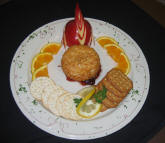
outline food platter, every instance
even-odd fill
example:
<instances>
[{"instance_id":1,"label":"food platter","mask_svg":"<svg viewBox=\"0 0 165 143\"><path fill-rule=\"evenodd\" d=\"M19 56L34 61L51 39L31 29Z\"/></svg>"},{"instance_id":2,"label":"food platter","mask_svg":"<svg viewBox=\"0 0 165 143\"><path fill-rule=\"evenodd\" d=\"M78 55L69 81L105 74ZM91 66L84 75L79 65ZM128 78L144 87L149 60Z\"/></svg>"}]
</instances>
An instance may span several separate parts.
<instances>
[{"instance_id":1,"label":"food platter","mask_svg":"<svg viewBox=\"0 0 165 143\"><path fill-rule=\"evenodd\" d=\"M146 100L149 88L150 78L148 66L147 62L143 53L140 48L136 43L130 36L120 29L113 25L102 21L90 18L86 18L90 23L92 27L93 33L93 42L91 46L96 50L100 57L102 67L101 72L99 76L96 81L97 84L105 74L109 70L115 66L116 64L106 53L99 45L96 41L96 38L100 36L109 36L115 39L124 50L130 60L131 64L131 70L128 76L133 82L133 88L124 100L116 107L99 114L92 119L77 121L68 120L54 115L43 107L41 103L36 101L31 95L30 92L29 87L31 83L31 65L32 59L36 53L38 53L43 45L52 42L61 42L62 39L63 29L66 23L73 18L68 18L66 19L58 20L47 24L39 28L33 32L21 43L16 52L13 59L11 64L10 75L10 83L12 92L16 103L24 115L35 125L41 129L53 135L60 137L71 139L77 139L82 140L89 139L93 139L109 135L119 130L128 124L138 113L142 107ZM54 60L48 65L48 69L50 78L53 79L56 84L61 86L65 89L69 91L74 93L84 87L76 82L67 81L65 76L60 66L61 62L61 58L63 54L66 49L62 47L57 55L54 56Z\"/></svg>"}]
</instances>

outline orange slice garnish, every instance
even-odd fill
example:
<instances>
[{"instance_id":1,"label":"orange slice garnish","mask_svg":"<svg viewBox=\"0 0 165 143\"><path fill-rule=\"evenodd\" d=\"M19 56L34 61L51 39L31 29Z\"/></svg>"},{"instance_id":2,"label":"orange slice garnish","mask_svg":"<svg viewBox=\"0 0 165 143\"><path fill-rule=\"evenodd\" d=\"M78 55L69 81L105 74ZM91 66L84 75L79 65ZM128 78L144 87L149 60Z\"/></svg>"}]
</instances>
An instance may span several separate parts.
<instances>
[{"instance_id":1,"label":"orange slice garnish","mask_svg":"<svg viewBox=\"0 0 165 143\"><path fill-rule=\"evenodd\" d=\"M121 55L118 62L118 66L116 68L120 69L121 71L127 75L130 71L131 67L131 65L129 59L125 53L121 53Z\"/></svg>"},{"instance_id":2,"label":"orange slice garnish","mask_svg":"<svg viewBox=\"0 0 165 143\"><path fill-rule=\"evenodd\" d=\"M34 70L35 72L36 70L44 65L46 65L52 61L53 59L53 55L51 53L45 52L47 53L40 53L35 56L32 61L31 70L33 75Z\"/></svg>"},{"instance_id":3,"label":"orange slice garnish","mask_svg":"<svg viewBox=\"0 0 165 143\"><path fill-rule=\"evenodd\" d=\"M44 76L45 77L49 77L48 72L48 70L47 65L44 65L42 66L36 70L34 72L32 75L32 80L36 79L38 77Z\"/></svg>"},{"instance_id":4,"label":"orange slice garnish","mask_svg":"<svg viewBox=\"0 0 165 143\"><path fill-rule=\"evenodd\" d=\"M113 44L108 44L103 47L107 50L107 52L113 59L114 60L117 62L119 62L119 58L120 58L122 52L124 52L124 51L119 45Z\"/></svg>"},{"instance_id":5,"label":"orange slice garnish","mask_svg":"<svg viewBox=\"0 0 165 143\"><path fill-rule=\"evenodd\" d=\"M61 47L61 44L60 43L52 42L53 43L49 43L43 46L43 47L40 51L41 53L48 52L55 55L56 54L57 54Z\"/></svg>"},{"instance_id":6,"label":"orange slice garnish","mask_svg":"<svg viewBox=\"0 0 165 143\"><path fill-rule=\"evenodd\" d=\"M127 75L130 71L130 67L131 68L129 59L122 48L118 45L114 44L108 44L103 47L107 50L107 53L111 56L114 61L118 63L117 67L115 67L121 70L121 71Z\"/></svg>"},{"instance_id":7,"label":"orange slice garnish","mask_svg":"<svg viewBox=\"0 0 165 143\"><path fill-rule=\"evenodd\" d=\"M110 37L106 36L102 36L96 39L96 41L103 47L108 44L114 44L118 45L117 41Z\"/></svg>"}]
</instances>

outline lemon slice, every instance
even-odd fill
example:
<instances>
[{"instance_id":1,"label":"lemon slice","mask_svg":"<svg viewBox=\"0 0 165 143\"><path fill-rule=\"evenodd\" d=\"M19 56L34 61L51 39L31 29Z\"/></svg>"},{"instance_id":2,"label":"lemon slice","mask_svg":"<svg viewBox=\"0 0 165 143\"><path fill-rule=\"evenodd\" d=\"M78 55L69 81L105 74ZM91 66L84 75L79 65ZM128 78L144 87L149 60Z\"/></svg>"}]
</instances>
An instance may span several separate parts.
<instances>
[{"instance_id":1,"label":"lemon slice","mask_svg":"<svg viewBox=\"0 0 165 143\"><path fill-rule=\"evenodd\" d=\"M91 99L90 99L95 92L95 88L91 90L90 88L91 91L85 96L76 109L77 114L82 117L85 118L91 118L95 116L99 113L101 108L101 104L100 104L96 102L96 103ZM85 91L86 90L87 92L87 89L83 90Z\"/></svg>"},{"instance_id":2,"label":"lemon slice","mask_svg":"<svg viewBox=\"0 0 165 143\"><path fill-rule=\"evenodd\" d=\"M93 90L96 88L93 86L89 86L84 88L83 88L79 90L76 94L80 95L83 99L86 95L87 95Z\"/></svg>"},{"instance_id":3,"label":"lemon slice","mask_svg":"<svg viewBox=\"0 0 165 143\"><path fill-rule=\"evenodd\" d=\"M79 113L78 113L81 117L86 118L91 118L95 116L99 113L101 108L101 104L97 103L94 103L93 100L89 100L82 106L81 107L79 110Z\"/></svg>"}]
</instances>

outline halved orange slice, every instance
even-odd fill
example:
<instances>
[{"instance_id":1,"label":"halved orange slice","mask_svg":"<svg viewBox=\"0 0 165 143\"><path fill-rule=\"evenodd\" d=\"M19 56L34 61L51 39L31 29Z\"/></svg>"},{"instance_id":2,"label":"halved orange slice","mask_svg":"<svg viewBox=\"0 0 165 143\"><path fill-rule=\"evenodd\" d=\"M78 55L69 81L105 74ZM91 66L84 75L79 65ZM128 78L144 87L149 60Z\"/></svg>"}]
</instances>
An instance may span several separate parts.
<instances>
[{"instance_id":1,"label":"halved orange slice","mask_svg":"<svg viewBox=\"0 0 165 143\"><path fill-rule=\"evenodd\" d=\"M108 44L103 47L107 50L107 52L113 59L114 60L117 62L119 62L119 58L120 58L122 52L124 52L124 51L119 45L113 44Z\"/></svg>"},{"instance_id":2,"label":"halved orange slice","mask_svg":"<svg viewBox=\"0 0 165 143\"><path fill-rule=\"evenodd\" d=\"M127 75L130 71L130 64L129 59L122 48L118 45L114 44L108 44L103 47L107 50L107 53L111 56L114 61L118 63L117 67L115 67L121 70L121 71Z\"/></svg>"},{"instance_id":3,"label":"halved orange slice","mask_svg":"<svg viewBox=\"0 0 165 143\"><path fill-rule=\"evenodd\" d=\"M131 67L131 65L129 59L126 54L122 52L118 62L118 66L116 68L120 69L121 71L127 75L130 71Z\"/></svg>"},{"instance_id":4,"label":"halved orange slice","mask_svg":"<svg viewBox=\"0 0 165 143\"><path fill-rule=\"evenodd\" d=\"M33 72L44 65L46 65L52 61L53 59L53 57L51 53L45 52L47 53L40 53L35 56L32 61L31 70L33 75Z\"/></svg>"},{"instance_id":5,"label":"halved orange slice","mask_svg":"<svg viewBox=\"0 0 165 143\"><path fill-rule=\"evenodd\" d=\"M38 77L44 76L45 77L49 77L48 72L48 70L47 65L43 65L43 66L34 71L34 73L32 75L32 80L36 79Z\"/></svg>"},{"instance_id":6,"label":"halved orange slice","mask_svg":"<svg viewBox=\"0 0 165 143\"><path fill-rule=\"evenodd\" d=\"M49 43L43 46L40 51L41 53L48 52L49 52L55 55L56 54L57 54L61 47L61 44L60 43L52 42L50 43Z\"/></svg>"},{"instance_id":7,"label":"halved orange slice","mask_svg":"<svg viewBox=\"0 0 165 143\"><path fill-rule=\"evenodd\" d=\"M114 44L118 45L117 41L110 37L106 36L102 36L96 39L96 41L103 47L108 44Z\"/></svg>"}]
</instances>

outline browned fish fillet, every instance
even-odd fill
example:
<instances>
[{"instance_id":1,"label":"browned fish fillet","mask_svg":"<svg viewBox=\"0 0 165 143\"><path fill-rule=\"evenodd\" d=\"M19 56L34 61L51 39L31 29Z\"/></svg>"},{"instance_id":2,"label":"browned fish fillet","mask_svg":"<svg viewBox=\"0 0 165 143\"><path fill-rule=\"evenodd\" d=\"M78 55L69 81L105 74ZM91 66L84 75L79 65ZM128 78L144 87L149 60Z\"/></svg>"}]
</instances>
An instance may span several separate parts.
<instances>
[{"instance_id":1,"label":"browned fish fillet","mask_svg":"<svg viewBox=\"0 0 165 143\"><path fill-rule=\"evenodd\" d=\"M111 70L107 73L106 78L117 90L123 93L124 93L128 94L131 89L133 88L133 84L131 80L122 72L119 70L114 68L114 69Z\"/></svg>"},{"instance_id":2,"label":"browned fish fillet","mask_svg":"<svg viewBox=\"0 0 165 143\"><path fill-rule=\"evenodd\" d=\"M103 103L100 111L103 112L107 110L109 108L107 107L106 107Z\"/></svg>"},{"instance_id":3,"label":"browned fish fillet","mask_svg":"<svg viewBox=\"0 0 165 143\"><path fill-rule=\"evenodd\" d=\"M124 98L129 92L133 87L133 84L131 80L123 73L119 70L117 69L111 69L106 75L96 86L96 91L97 93L100 89L101 91L104 85L107 90L106 97L102 102L102 107L101 111L103 112L109 108L113 108L117 106Z\"/></svg>"},{"instance_id":4,"label":"browned fish fillet","mask_svg":"<svg viewBox=\"0 0 165 143\"><path fill-rule=\"evenodd\" d=\"M117 96L115 96L112 92L108 91L107 91L106 95L108 99L114 102L118 102L117 103L121 102L123 98L121 98ZM101 80L96 87L96 92L99 92L97 91L102 90L103 84L103 83Z\"/></svg>"},{"instance_id":5,"label":"browned fish fillet","mask_svg":"<svg viewBox=\"0 0 165 143\"><path fill-rule=\"evenodd\" d=\"M96 94L99 90L103 90L102 89L103 84L101 80L97 85L96 88Z\"/></svg>"},{"instance_id":6,"label":"browned fish fillet","mask_svg":"<svg viewBox=\"0 0 165 143\"><path fill-rule=\"evenodd\" d=\"M109 80L106 79L108 78L104 78L103 83L103 84L107 90L113 93L114 95L122 98L126 96L126 93L123 93L116 89L109 81Z\"/></svg>"},{"instance_id":7,"label":"browned fish fillet","mask_svg":"<svg viewBox=\"0 0 165 143\"><path fill-rule=\"evenodd\" d=\"M120 103L123 99L123 98L116 96L111 92L109 91L107 91L106 96L109 100L113 102Z\"/></svg>"},{"instance_id":8,"label":"browned fish fillet","mask_svg":"<svg viewBox=\"0 0 165 143\"><path fill-rule=\"evenodd\" d=\"M108 98L105 98L102 102L105 106L109 108L113 108L117 106L118 104L118 103L110 101Z\"/></svg>"}]
</instances>

